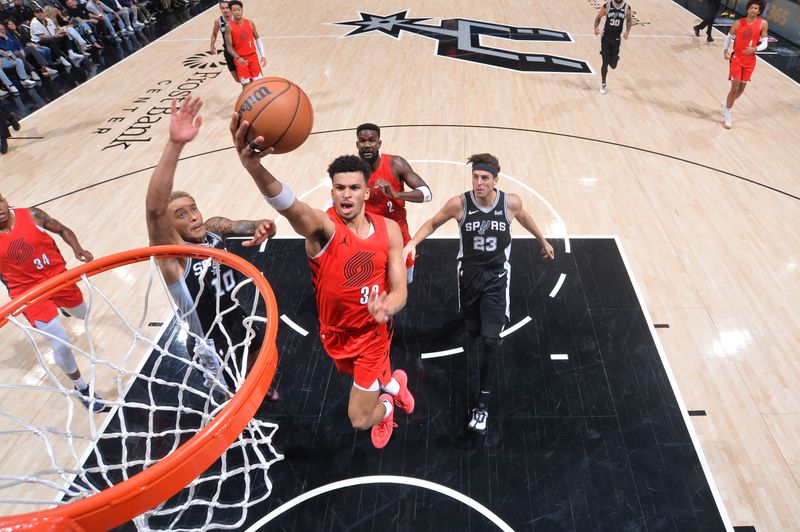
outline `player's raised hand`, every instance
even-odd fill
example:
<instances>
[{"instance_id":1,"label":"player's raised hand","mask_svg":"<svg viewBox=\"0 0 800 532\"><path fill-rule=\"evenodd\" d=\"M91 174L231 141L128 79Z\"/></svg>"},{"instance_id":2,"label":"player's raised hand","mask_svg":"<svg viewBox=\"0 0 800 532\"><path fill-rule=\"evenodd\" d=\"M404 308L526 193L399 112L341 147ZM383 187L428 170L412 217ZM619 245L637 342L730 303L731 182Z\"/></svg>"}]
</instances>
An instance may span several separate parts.
<instances>
[{"instance_id":1,"label":"player's raised hand","mask_svg":"<svg viewBox=\"0 0 800 532\"><path fill-rule=\"evenodd\" d=\"M190 94L182 103L179 109L177 109L176 99L171 100L170 140L173 142L183 144L187 143L193 140L196 136L202 123L202 119L198 114L203 104L202 99L198 97L192 97Z\"/></svg>"},{"instance_id":2,"label":"player's raised hand","mask_svg":"<svg viewBox=\"0 0 800 532\"><path fill-rule=\"evenodd\" d=\"M378 323L386 323L393 317L388 313L387 291L384 291L380 294L377 285L373 287L367 303L369 312L370 312Z\"/></svg>"},{"instance_id":3,"label":"player's raised hand","mask_svg":"<svg viewBox=\"0 0 800 532\"><path fill-rule=\"evenodd\" d=\"M259 149L264 140L263 136L258 136L250 142L247 141L247 132L250 126L248 122L244 120L240 120L238 113L233 113L230 125L230 129L232 136L235 148L243 165L246 169L255 168L260 166L260 160L264 157L274 152L274 148Z\"/></svg>"},{"instance_id":4,"label":"player's raised hand","mask_svg":"<svg viewBox=\"0 0 800 532\"><path fill-rule=\"evenodd\" d=\"M269 238L273 237L276 233L276 225L270 220L260 220L253 233L252 239L242 243L243 246L248 247L259 245Z\"/></svg>"}]
</instances>

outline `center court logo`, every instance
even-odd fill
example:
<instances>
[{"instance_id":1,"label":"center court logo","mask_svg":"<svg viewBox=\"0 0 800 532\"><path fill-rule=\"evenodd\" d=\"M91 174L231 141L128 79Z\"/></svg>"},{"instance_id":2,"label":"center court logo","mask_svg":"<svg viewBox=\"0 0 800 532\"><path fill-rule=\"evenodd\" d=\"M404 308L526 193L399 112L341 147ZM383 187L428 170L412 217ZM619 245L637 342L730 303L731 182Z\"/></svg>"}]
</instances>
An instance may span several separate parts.
<instances>
[{"instance_id":1,"label":"center court logo","mask_svg":"<svg viewBox=\"0 0 800 532\"><path fill-rule=\"evenodd\" d=\"M334 24L357 27L345 36L351 36L376 31L398 39L402 31L433 39L438 41L437 55L499 68L523 72L573 74L592 74L592 69L586 61L546 54L531 54L486 46L481 43L481 37L485 36L515 41L528 41L558 43L573 43L573 39L567 32L542 28L517 27L488 22L465 19L443 19L439 26L420 23L430 18L407 18L407 10L386 16L359 12L361 20L338 22Z\"/></svg>"},{"instance_id":2,"label":"center court logo","mask_svg":"<svg viewBox=\"0 0 800 532\"><path fill-rule=\"evenodd\" d=\"M183 61L183 65L189 68L201 70L214 69L218 69L225 65L225 61L222 49L218 49L214 54L209 51L206 51L190 56Z\"/></svg>"},{"instance_id":3,"label":"center court logo","mask_svg":"<svg viewBox=\"0 0 800 532\"><path fill-rule=\"evenodd\" d=\"M189 56L182 62L183 66L191 69L188 76L183 79L164 79L154 80L151 85L138 95L121 105L122 109L118 110L102 124L96 127L91 133L111 139L100 150L122 151L150 142L152 138L152 128L170 115L172 102L179 103L199 88L203 84L220 76L223 71L224 60L220 49L215 53L206 51Z\"/></svg>"}]
</instances>

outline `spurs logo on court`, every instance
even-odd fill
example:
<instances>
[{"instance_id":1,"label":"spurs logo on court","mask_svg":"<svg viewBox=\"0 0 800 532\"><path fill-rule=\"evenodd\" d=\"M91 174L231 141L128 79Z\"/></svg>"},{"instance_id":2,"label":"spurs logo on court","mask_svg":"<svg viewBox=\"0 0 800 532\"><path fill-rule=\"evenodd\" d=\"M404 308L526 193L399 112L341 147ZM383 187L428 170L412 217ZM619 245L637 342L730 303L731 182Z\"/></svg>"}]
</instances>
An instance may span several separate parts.
<instances>
[{"instance_id":1,"label":"spurs logo on court","mask_svg":"<svg viewBox=\"0 0 800 532\"><path fill-rule=\"evenodd\" d=\"M419 24L429 18L406 18L407 10L387 16L382 16L359 12L361 20L335 23L339 25L356 26L347 36L377 31L398 39L401 31L412 33L434 39L439 41L437 55L512 70L525 72L575 74L591 74L592 70L587 62L579 60L545 54L530 54L481 45L482 36L518 41L554 42L570 43L574 41L569 34L563 31L538 28L515 27L487 22L464 19L446 19L441 21L440 26Z\"/></svg>"},{"instance_id":2,"label":"spurs logo on court","mask_svg":"<svg viewBox=\"0 0 800 532\"><path fill-rule=\"evenodd\" d=\"M183 61L183 66L190 68L203 70L208 69L220 68L226 66L222 50L218 49L213 55L210 51L206 51L192 55Z\"/></svg>"},{"instance_id":3,"label":"spurs logo on court","mask_svg":"<svg viewBox=\"0 0 800 532\"><path fill-rule=\"evenodd\" d=\"M346 262L343 270L346 278L345 286L353 287L362 285L370 278L374 271L374 265L372 259L375 253L362 251L355 254Z\"/></svg>"}]
</instances>

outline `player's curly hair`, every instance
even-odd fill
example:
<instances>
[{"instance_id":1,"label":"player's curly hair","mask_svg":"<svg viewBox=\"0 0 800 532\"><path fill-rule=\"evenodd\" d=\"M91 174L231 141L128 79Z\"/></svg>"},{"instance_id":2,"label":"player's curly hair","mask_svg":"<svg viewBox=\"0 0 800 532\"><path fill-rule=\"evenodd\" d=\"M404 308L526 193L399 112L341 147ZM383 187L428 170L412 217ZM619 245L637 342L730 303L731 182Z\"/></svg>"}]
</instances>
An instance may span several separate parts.
<instances>
[{"instance_id":1,"label":"player's curly hair","mask_svg":"<svg viewBox=\"0 0 800 532\"><path fill-rule=\"evenodd\" d=\"M228 3L231 8L236 5L243 9L243 3L239 0L230 0Z\"/></svg>"},{"instance_id":2,"label":"player's curly hair","mask_svg":"<svg viewBox=\"0 0 800 532\"><path fill-rule=\"evenodd\" d=\"M356 155L343 155L338 157L329 165L328 170L329 177L332 179L335 174L353 172L361 172L364 176L365 183L366 181L367 183L372 172L371 166Z\"/></svg>"},{"instance_id":3,"label":"player's curly hair","mask_svg":"<svg viewBox=\"0 0 800 532\"><path fill-rule=\"evenodd\" d=\"M363 130L368 130L377 132L377 136L379 139L381 134L380 131L380 127L373 123L364 123L357 126L356 131L357 135Z\"/></svg>"},{"instance_id":4,"label":"player's curly hair","mask_svg":"<svg viewBox=\"0 0 800 532\"><path fill-rule=\"evenodd\" d=\"M749 0L746 6L746 10L749 10L750 6L756 3L759 7L759 13L762 13L764 9L764 4L765 4L764 0Z\"/></svg>"},{"instance_id":5,"label":"player's curly hair","mask_svg":"<svg viewBox=\"0 0 800 532\"><path fill-rule=\"evenodd\" d=\"M498 158L493 155L489 153L480 153L471 155L467 160L468 164L483 163L488 164L496 168L498 173L499 173L501 169Z\"/></svg>"}]
</instances>

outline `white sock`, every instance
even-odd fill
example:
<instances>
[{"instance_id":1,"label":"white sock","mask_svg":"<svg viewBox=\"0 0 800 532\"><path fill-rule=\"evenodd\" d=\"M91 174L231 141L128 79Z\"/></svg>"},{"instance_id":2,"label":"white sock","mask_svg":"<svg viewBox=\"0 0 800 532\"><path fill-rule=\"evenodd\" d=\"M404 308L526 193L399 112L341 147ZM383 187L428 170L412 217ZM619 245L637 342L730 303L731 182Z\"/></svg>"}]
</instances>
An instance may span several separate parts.
<instances>
[{"instance_id":1,"label":"white sock","mask_svg":"<svg viewBox=\"0 0 800 532\"><path fill-rule=\"evenodd\" d=\"M396 396L400 390L400 386L398 381L393 377L390 382L384 387L382 387L383 390L393 396Z\"/></svg>"},{"instance_id":2,"label":"white sock","mask_svg":"<svg viewBox=\"0 0 800 532\"><path fill-rule=\"evenodd\" d=\"M73 382L77 389L82 391L85 390L88 386L88 384L84 381L82 377L77 378L79 379L73 381Z\"/></svg>"},{"instance_id":3,"label":"white sock","mask_svg":"<svg viewBox=\"0 0 800 532\"><path fill-rule=\"evenodd\" d=\"M386 409L386 413L383 418L383 419L387 419L391 414L393 410L393 406L391 402L384 400L382 401Z\"/></svg>"},{"instance_id":4,"label":"white sock","mask_svg":"<svg viewBox=\"0 0 800 532\"><path fill-rule=\"evenodd\" d=\"M71 317L75 317L81 319L86 319L88 312L88 310L84 302L81 302L78 306L66 308L64 309Z\"/></svg>"},{"instance_id":5,"label":"white sock","mask_svg":"<svg viewBox=\"0 0 800 532\"><path fill-rule=\"evenodd\" d=\"M65 374L69 375L78 372L78 367L70 346L69 338L61 323L59 318L55 317L49 322L43 322L36 320L33 326L39 330L45 332L53 336L45 336L45 340L52 347L55 361Z\"/></svg>"}]
</instances>

